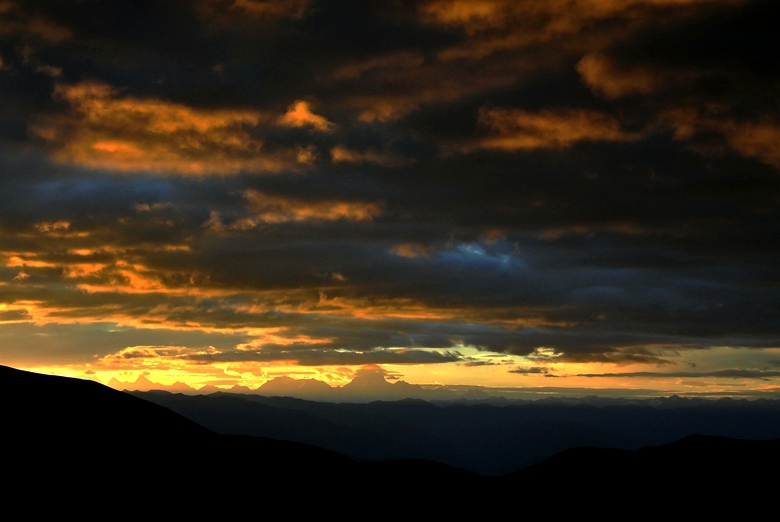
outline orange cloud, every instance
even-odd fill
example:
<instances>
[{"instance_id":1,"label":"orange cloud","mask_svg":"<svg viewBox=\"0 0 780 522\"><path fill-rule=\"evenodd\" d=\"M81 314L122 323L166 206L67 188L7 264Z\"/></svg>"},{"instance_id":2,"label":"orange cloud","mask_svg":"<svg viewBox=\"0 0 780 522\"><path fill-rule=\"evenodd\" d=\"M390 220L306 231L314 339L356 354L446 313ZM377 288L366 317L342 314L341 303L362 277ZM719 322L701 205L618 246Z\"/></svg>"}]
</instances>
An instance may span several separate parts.
<instances>
[{"instance_id":1,"label":"orange cloud","mask_svg":"<svg viewBox=\"0 0 780 522\"><path fill-rule=\"evenodd\" d=\"M39 268L43 267L52 268L57 266L56 264L44 261L38 261L35 253L6 253L7 257L5 264L5 266L12 267L35 267Z\"/></svg>"},{"instance_id":2,"label":"orange cloud","mask_svg":"<svg viewBox=\"0 0 780 522\"><path fill-rule=\"evenodd\" d=\"M359 62L351 63L343 66L331 73L328 79L332 81L351 80L355 80L365 76L372 76L378 74L402 74L407 71L415 69L423 65L425 58L419 53L401 52L375 57Z\"/></svg>"},{"instance_id":3,"label":"orange cloud","mask_svg":"<svg viewBox=\"0 0 780 522\"><path fill-rule=\"evenodd\" d=\"M262 141L251 136L247 128L255 127L266 118L256 111L241 109L198 109L154 98L123 97L109 85L95 82L85 82L74 85L57 84L54 96L70 105L69 114L45 119L31 129L50 146L56 159L61 162L92 168L101 168L123 171L147 171L187 175L232 174L240 171L261 172L275 172L297 166L297 152L293 150L264 154Z\"/></svg>"},{"instance_id":4,"label":"orange cloud","mask_svg":"<svg viewBox=\"0 0 780 522\"><path fill-rule=\"evenodd\" d=\"M363 221L372 219L381 213L381 206L376 203L336 201L306 201L274 196L269 196L254 190L248 190L245 195L259 222L271 224L276 223L314 221Z\"/></svg>"},{"instance_id":5,"label":"orange cloud","mask_svg":"<svg viewBox=\"0 0 780 522\"><path fill-rule=\"evenodd\" d=\"M420 104L434 98L427 96L423 91L409 96L381 97L364 97L353 100L354 104L363 109L358 118L360 121L369 123L377 121L383 123L395 120L415 110Z\"/></svg>"},{"instance_id":6,"label":"orange cloud","mask_svg":"<svg viewBox=\"0 0 780 522\"><path fill-rule=\"evenodd\" d=\"M404 243L394 246L391 251L391 252L396 255L407 258L429 257L429 247L425 245L416 243Z\"/></svg>"},{"instance_id":7,"label":"orange cloud","mask_svg":"<svg viewBox=\"0 0 780 522\"><path fill-rule=\"evenodd\" d=\"M668 111L661 116L660 123L673 129L675 134L675 138L682 141L691 139L700 133L711 133L720 134L730 148L743 156L753 158L773 167L780 169L780 150L777 145L780 141L780 122L767 118L758 121L748 122L721 118L713 111L709 114L703 114L697 110L686 108ZM695 149L705 154L718 153L717 149L703 147L696 144Z\"/></svg>"},{"instance_id":8,"label":"orange cloud","mask_svg":"<svg viewBox=\"0 0 780 522\"><path fill-rule=\"evenodd\" d=\"M7 1L0 1L0 36L9 36L19 34L30 37L39 38L48 42L54 43L71 38L72 34L71 30L67 28L45 19L38 16L32 15L22 10L15 2Z\"/></svg>"},{"instance_id":9,"label":"orange cloud","mask_svg":"<svg viewBox=\"0 0 780 522\"><path fill-rule=\"evenodd\" d=\"M664 79L659 73L639 68L627 69L621 69L615 63L605 56L596 54L588 54L577 65L577 70L581 75L584 82L593 91L609 99L616 99L623 96L635 94L647 94L654 91Z\"/></svg>"},{"instance_id":10,"label":"orange cloud","mask_svg":"<svg viewBox=\"0 0 780 522\"><path fill-rule=\"evenodd\" d=\"M345 148L346 147L337 146L331 149L331 158L334 163L372 163L389 167L402 165L405 163L404 159L395 156L383 154L372 151L357 151Z\"/></svg>"},{"instance_id":11,"label":"orange cloud","mask_svg":"<svg viewBox=\"0 0 780 522\"><path fill-rule=\"evenodd\" d=\"M530 17L546 19L548 26L561 32L578 30L586 20L611 17L645 7L674 7L701 4L725 3L724 0L549 0L543 2L534 2L511 0L430 0L421 4L417 12L426 22L461 27L470 32L493 29L515 22L517 18ZM725 0L725 2L739 3L744 0Z\"/></svg>"},{"instance_id":12,"label":"orange cloud","mask_svg":"<svg viewBox=\"0 0 780 522\"><path fill-rule=\"evenodd\" d=\"M67 231L70 227L70 222L66 221L57 221L55 222L42 222L34 225L36 229L43 233L47 233L61 231Z\"/></svg>"},{"instance_id":13,"label":"orange cloud","mask_svg":"<svg viewBox=\"0 0 780 522\"><path fill-rule=\"evenodd\" d=\"M518 73L516 68L499 67L488 74L464 75L462 70L453 68L444 63L434 60L426 60L422 54L405 52L384 55L346 64L324 77L321 81L347 84L354 81L360 94L349 97L348 104L359 111L358 120L365 122L388 122L399 118L415 110L423 103L438 103L458 99L465 95L510 84L515 80ZM353 90L347 86L346 91Z\"/></svg>"},{"instance_id":14,"label":"orange cloud","mask_svg":"<svg viewBox=\"0 0 780 522\"><path fill-rule=\"evenodd\" d=\"M335 129L335 125L324 117L311 112L309 103L304 101L296 101L278 121L279 125L290 127L310 127L323 132L330 132Z\"/></svg>"},{"instance_id":15,"label":"orange cloud","mask_svg":"<svg viewBox=\"0 0 780 522\"><path fill-rule=\"evenodd\" d=\"M512 150L550 148L567 148L580 141L622 141L636 139L640 136L622 131L619 121L598 112L583 110L560 110L532 113L516 109L496 108L492 109L482 108L479 113L479 124L491 131L492 136L481 140L475 148L483 148Z\"/></svg>"},{"instance_id":16,"label":"orange cloud","mask_svg":"<svg viewBox=\"0 0 780 522\"><path fill-rule=\"evenodd\" d=\"M420 4L418 11L424 21L441 25L461 27L471 34L491 27L502 26L517 11L527 12L540 9L545 11L545 4L554 2L541 3L537 6L521 2L513 2L509 0L433 0Z\"/></svg>"},{"instance_id":17,"label":"orange cloud","mask_svg":"<svg viewBox=\"0 0 780 522\"><path fill-rule=\"evenodd\" d=\"M724 130L729 144L735 150L745 156L755 158L769 165L780 168L780 123L766 120L758 123L731 123L724 126Z\"/></svg>"},{"instance_id":18,"label":"orange cloud","mask_svg":"<svg viewBox=\"0 0 780 522\"><path fill-rule=\"evenodd\" d=\"M259 19L275 19L287 17L299 18L303 16L311 0L200 0L199 7L200 13L209 19L223 19L230 16L239 17L247 17Z\"/></svg>"},{"instance_id":19,"label":"orange cloud","mask_svg":"<svg viewBox=\"0 0 780 522\"><path fill-rule=\"evenodd\" d=\"M48 65L36 65L35 70L37 72L48 75L52 77L58 77L62 75L62 68Z\"/></svg>"},{"instance_id":20,"label":"orange cloud","mask_svg":"<svg viewBox=\"0 0 780 522\"><path fill-rule=\"evenodd\" d=\"M315 145L309 145L305 147L299 146L296 149L296 159L298 163L308 165L313 164L317 160L318 156Z\"/></svg>"},{"instance_id":21,"label":"orange cloud","mask_svg":"<svg viewBox=\"0 0 780 522\"><path fill-rule=\"evenodd\" d=\"M510 0L429 0L421 3L417 9L422 22L460 29L469 37L466 42L440 52L442 59L479 58L501 51L523 48L530 45L555 41L560 46L583 50L606 47L617 38L647 24L656 24L692 15L691 6L729 2L740 3L745 0L547 0L538 2ZM618 20L622 23L599 28L597 32L587 34L600 20Z\"/></svg>"}]
</instances>

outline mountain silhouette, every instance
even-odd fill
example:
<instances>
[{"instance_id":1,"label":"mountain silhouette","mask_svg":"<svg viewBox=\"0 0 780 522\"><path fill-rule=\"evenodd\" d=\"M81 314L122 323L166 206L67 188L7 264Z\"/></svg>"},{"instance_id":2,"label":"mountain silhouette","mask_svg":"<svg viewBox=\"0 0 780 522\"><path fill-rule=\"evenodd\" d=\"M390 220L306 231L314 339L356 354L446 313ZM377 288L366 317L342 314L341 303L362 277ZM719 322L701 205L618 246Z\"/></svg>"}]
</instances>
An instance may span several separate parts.
<instances>
[{"instance_id":1,"label":"mountain silhouette","mask_svg":"<svg viewBox=\"0 0 780 522\"><path fill-rule=\"evenodd\" d=\"M139 441L152 440L167 444L182 440L202 441L215 436L213 432L165 408L125 393L121 393L93 381L39 374L0 366L0 393L5 399L3 416L5 440L20 445L38 442L41 451L62 452L74 447L95 445L99 446L109 443L120 445L133 444Z\"/></svg>"},{"instance_id":2,"label":"mountain silhouette","mask_svg":"<svg viewBox=\"0 0 780 522\"><path fill-rule=\"evenodd\" d=\"M310 445L259 437L220 435L166 408L127 393L117 391L92 381L43 375L0 366L0 393L5 399L2 413L3 475L14 478L5 488L4 495L33 506L41 496L54 504L89 500L91 506L101 502L123 502L130 493L150 498L163 496L162 509L179 514L183 512L198 515L221 511L226 502L260 497L279 502L298 501L302 498L323 503L345 495L366 497L391 491L400 484L409 489L399 501L415 501L482 480L477 475L436 462L415 460L361 464L346 456Z\"/></svg>"},{"instance_id":3,"label":"mountain silhouette","mask_svg":"<svg viewBox=\"0 0 780 522\"><path fill-rule=\"evenodd\" d=\"M780 440L762 441L698 435L692 435L669 444L641 448L635 451L613 449L581 448L570 449L540 463L498 479L497 490L513 490L520 485L533 490L536 501L560 501L562 491L571 506L592 506L599 501L599 512L602 517L611 518L639 511L645 515L687 517L713 516L722 517L727 513L756 516L765 513L767 499L774 498L776 491L774 480L769 475L780 463Z\"/></svg>"},{"instance_id":4,"label":"mountain silhouette","mask_svg":"<svg viewBox=\"0 0 780 522\"><path fill-rule=\"evenodd\" d=\"M378 401L367 403L336 403L308 401L294 398L220 393L204 396L163 393L136 393L141 397L166 407L218 433L260 436L294 441L323 447L362 461L398 459L430 459L490 476L506 474L537 463L565 450L583 446L634 450L644 447L670 443L692 434L703 434L750 439L780 439L780 401L687 400L674 397L640 402L602 401L592 397L576 400L545 400L497 406L480 402L468 403L454 402L434 404L417 399Z\"/></svg>"},{"instance_id":5,"label":"mountain silhouette","mask_svg":"<svg viewBox=\"0 0 780 522\"><path fill-rule=\"evenodd\" d=\"M199 391L182 382L176 382L170 385L161 385L150 380L144 375L139 375L135 381L131 382L124 382L114 378L109 381L107 385L112 388L120 390L141 391L149 391L163 389L173 392L186 393L195 393ZM205 393L211 390L206 389L201 393ZM236 389L235 392L239 393L242 390ZM216 388L210 391L219 391Z\"/></svg>"},{"instance_id":6,"label":"mountain silhouette","mask_svg":"<svg viewBox=\"0 0 780 522\"><path fill-rule=\"evenodd\" d=\"M161 406L91 381L43 375L0 366L0 393L4 399L2 415L3 469L6 476L15 478L6 491L8 498L41 495L62 498L116 494L144 485L160 487L167 493L183 494L207 482L210 494L220 498L259 487L257 475L260 471L276 476L282 483L293 480L305 485L309 480L298 475L310 465L333 470L334 476L351 475L355 464L351 459L323 449L290 442L250 437L221 436ZM218 477L234 477L238 483L225 483ZM162 476L176 477L158 482Z\"/></svg>"},{"instance_id":7,"label":"mountain silhouette","mask_svg":"<svg viewBox=\"0 0 780 522\"><path fill-rule=\"evenodd\" d=\"M258 437L220 435L164 407L90 381L41 375L0 366L0 392L4 400L2 416L4 495L9 506L23 506L29 512L88 505L92 509L148 509L157 513L205 517L225 516L225 509L244 511L251 506L331 506L335 501L356 509L414 509L416 513L456 516L496 516L529 501L528 513L594 513L625 516L628 512L702 514L737 508L742 515L755 513L771 497L774 481L770 475L780 461L780 440L742 440L696 434L668 444L631 450L608 448L573 448L524 469L494 479L428 460L418 459L360 463L348 457L310 445ZM377 404L408 416L410 404L422 415L428 415L437 407L418 401ZM218 397L225 406L236 398Z\"/></svg>"},{"instance_id":8,"label":"mountain silhouette","mask_svg":"<svg viewBox=\"0 0 780 522\"><path fill-rule=\"evenodd\" d=\"M315 399L320 398L324 398L333 393L334 389L325 382L314 379L296 379L286 376L280 376L268 381L258 388L257 393L270 395L285 396L294 396L311 398ZM235 386L229 391L236 393Z\"/></svg>"},{"instance_id":9,"label":"mountain silhouette","mask_svg":"<svg viewBox=\"0 0 780 522\"><path fill-rule=\"evenodd\" d=\"M424 386L413 384L400 380L391 383L386 380L386 372L379 367L367 366L356 371L353 380L342 386L332 386L325 382L315 379L295 379L288 376L281 376L271 379L256 389L235 385L229 388L220 388L213 385L206 385L197 390L181 382L168 385L153 382L144 375L140 375L135 381L126 382L113 378L108 382L108 386L118 390L129 391L165 391L192 395L223 392L271 396L295 397L309 400L339 402L369 402L379 400L399 400L407 398L415 398L427 400L456 400L460 395L442 386ZM488 394L475 391L468 397L489 398Z\"/></svg>"}]
</instances>

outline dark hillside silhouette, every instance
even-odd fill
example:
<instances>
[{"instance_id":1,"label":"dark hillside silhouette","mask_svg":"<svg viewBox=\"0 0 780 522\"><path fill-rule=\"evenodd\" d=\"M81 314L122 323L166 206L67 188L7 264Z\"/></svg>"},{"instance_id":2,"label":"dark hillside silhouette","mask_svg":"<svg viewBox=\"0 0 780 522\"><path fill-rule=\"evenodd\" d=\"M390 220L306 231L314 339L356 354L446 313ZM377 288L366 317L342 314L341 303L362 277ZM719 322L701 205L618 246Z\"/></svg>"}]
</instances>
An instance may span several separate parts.
<instances>
[{"instance_id":1,"label":"dark hillside silhouette","mask_svg":"<svg viewBox=\"0 0 780 522\"><path fill-rule=\"evenodd\" d=\"M630 450L584 448L570 449L538 464L499 478L489 478L425 459L364 463L314 446L256 437L219 435L163 407L92 382L40 375L0 366L0 391L3 397L2 424L4 499L28 512L57 511L88 507L95 509L148 509L157 513L208 517L224 516L225 509L242 512L251 506L282 505L282 509L323 508L339 502L351 511L364 508L413 509L420 513L467 516L500 514L523 499L533 502L528 512L584 513L625 514L627 508L660 513L672 508L695 514L737 507L744 513L756 512L775 481L760 478L780 464L780 441L747 441L720 437L692 436L667 445Z\"/></svg>"},{"instance_id":2,"label":"dark hillside silhouette","mask_svg":"<svg viewBox=\"0 0 780 522\"><path fill-rule=\"evenodd\" d=\"M167 509L202 514L202 509L218 509L223 502L258 497L280 501L300 498L326 500L336 495L377 494L389 485L404 484L406 500L481 481L477 475L431 461L407 461L388 464L360 464L345 456L314 446L259 437L219 435L161 406L90 381L37 374L0 366L0 392L4 398L2 414L3 473L13 479L3 491L8 498L27 499L31 506L41 497L69 502L74 498L100 503L112 498L123 500L128 493L166 497Z\"/></svg>"},{"instance_id":3,"label":"dark hillside silhouette","mask_svg":"<svg viewBox=\"0 0 780 522\"><path fill-rule=\"evenodd\" d=\"M160 444L170 444L183 440L201 441L215 438L215 433L165 408L125 393L118 392L95 382L70 378L37 374L0 366L0 392L4 398L4 436L6 441L15 444L40 443L40 450L60 454L75 446L102 448L112 445L124 445L153 440Z\"/></svg>"}]
</instances>

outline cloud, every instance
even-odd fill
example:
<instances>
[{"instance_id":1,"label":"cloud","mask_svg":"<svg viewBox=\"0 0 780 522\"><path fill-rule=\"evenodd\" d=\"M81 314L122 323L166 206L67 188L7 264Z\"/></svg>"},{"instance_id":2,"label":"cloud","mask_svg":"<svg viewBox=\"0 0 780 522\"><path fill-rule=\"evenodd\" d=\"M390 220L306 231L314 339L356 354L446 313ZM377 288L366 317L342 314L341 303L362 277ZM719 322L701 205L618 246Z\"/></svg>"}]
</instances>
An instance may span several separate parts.
<instances>
[{"instance_id":1,"label":"cloud","mask_svg":"<svg viewBox=\"0 0 780 522\"><path fill-rule=\"evenodd\" d=\"M552 0L539 4L532 2L518 2L511 0L427 0L421 4L419 11L422 17L429 22L461 27L470 32L474 32L493 29L514 23L519 18L532 16L538 19L546 19L548 26L561 32L580 30L586 21L611 17L642 14L641 8L652 7L680 7L724 3L722 0ZM740 0L731 0L733 4L743 3Z\"/></svg>"},{"instance_id":2,"label":"cloud","mask_svg":"<svg viewBox=\"0 0 780 522\"><path fill-rule=\"evenodd\" d=\"M3 343L1 347L4 363L17 365L30 364L75 364L94 363L105 357L101 363L127 368L131 365L143 366L144 361L171 362L172 356L165 359L157 357L144 358L123 357L133 351L130 347L151 347L167 345L166 351L178 346L177 350L193 352L207 350L211 347L218 350L229 350L238 343L244 342L248 339L244 332L207 332L200 330L185 331L160 328L134 328L96 321L82 324L53 323L36 326L27 320L2 325Z\"/></svg>"},{"instance_id":3,"label":"cloud","mask_svg":"<svg viewBox=\"0 0 780 522\"><path fill-rule=\"evenodd\" d=\"M494 366L502 364L502 363L491 361L479 360L481 361L468 361L464 363L462 363L463 366L468 367L492 366Z\"/></svg>"},{"instance_id":4,"label":"cloud","mask_svg":"<svg viewBox=\"0 0 780 522\"><path fill-rule=\"evenodd\" d=\"M641 94L648 94L652 92L663 82L663 78L656 72L640 68L626 69L621 68L614 62L604 55L590 54L582 58L577 65L577 70L581 75L584 82L594 91L609 99L616 99L626 95Z\"/></svg>"},{"instance_id":5,"label":"cloud","mask_svg":"<svg viewBox=\"0 0 780 522\"><path fill-rule=\"evenodd\" d=\"M303 366L345 365L400 364L437 364L460 361L462 357L458 352L447 351L412 349L379 349L364 351L356 351L325 349L305 349L284 350L266 349L253 351L247 350L189 354L183 357L187 360L201 362L245 362L249 361L260 362L286 361Z\"/></svg>"},{"instance_id":6,"label":"cloud","mask_svg":"<svg viewBox=\"0 0 780 522\"><path fill-rule=\"evenodd\" d=\"M525 48L540 49L541 44L571 50L603 47L647 25L656 25L691 16L700 8L723 5L722 0L590 0L552 0L544 2L521 2L510 0L428 0L419 5L418 12L423 22L462 30L468 37L464 43L451 47L439 55L445 59L481 59L496 53ZM724 0L729 3L738 4L743 0Z\"/></svg>"},{"instance_id":7,"label":"cloud","mask_svg":"<svg viewBox=\"0 0 780 522\"><path fill-rule=\"evenodd\" d=\"M60 162L92 168L120 171L148 171L159 173L188 175L233 174L241 171L272 172L294 168L296 152L290 151L269 153L263 150L263 143L249 132L266 118L258 111L239 109L198 109L156 98L140 98L120 95L119 91L106 84L94 82L83 82L75 85L57 84L54 97L68 104L70 110L66 115L46 117L32 127L33 132L51 148L54 156Z\"/></svg>"},{"instance_id":8,"label":"cloud","mask_svg":"<svg viewBox=\"0 0 780 522\"><path fill-rule=\"evenodd\" d=\"M674 129L677 140L692 142L692 148L709 156L716 155L719 151L718 145L697 141L700 136L714 135L720 136L727 146L743 156L756 159L766 164L780 169L780 153L775 145L780 137L780 124L775 118L765 116L755 121L732 118L715 114L711 111L703 111L692 108L670 109L659 116L662 125L667 125Z\"/></svg>"},{"instance_id":9,"label":"cloud","mask_svg":"<svg viewBox=\"0 0 780 522\"><path fill-rule=\"evenodd\" d=\"M343 92L343 104L357 111L357 121L365 123L389 123L402 118L424 106L453 102L467 96L507 86L516 81L519 71L494 65L483 73L476 71L471 75L464 75L464 71L438 60L428 60L420 53L399 52L352 61L338 66L321 80L324 84L336 87Z\"/></svg>"},{"instance_id":10,"label":"cloud","mask_svg":"<svg viewBox=\"0 0 780 522\"><path fill-rule=\"evenodd\" d=\"M28 321L30 317L25 310L8 310L0 309L0 324L14 323Z\"/></svg>"},{"instance_id":11,"label":"cloud","mask_svg":"<svg viewBox=\"0 0 780 522\"><path fill-rule=\"evenodd\" d=\"M361 151L353 150L340 146L331 149L331 160L335 163L352 163L356 164L365 163L371 163L384 166L391 167L403 165L406 161L402 158L391 155L384 154L373 151Z\"/></svg>"},{"instance_id":12,"label":"cloud","mask_svg":"<svg viewBox=\"0 0 780 522\"><path fill-rule=\"evenodd\" d=\"M780 141L780 123L767 119L763 121L755 122L730 122L723 125L722 129L730 146L744 156L755 158L780 170L780 150L777 146Z\"/></svg>"},{"instance_id":13,"label":"cloud","mask_svg":"<svg viewBox=\"0 0 780 522\"><path fill-rule=\"evenodd\" d=\"M57 43L72 37L72 31L68 28L58 24L49 19L27 12L16 2L4 0L0 4L0 37L6 37L18 35L28 38L40 39L48 43Z\"/></svg>"},{"instance_id":14,"label":"cloud","mask_svg":"<svg viewBox=\"0 0 780 522\"><path fill-rule=\"evenodd\" d=\"M559 149L567 148L581 141L629 141L638 139L639 135L623 131L620 124L616 119L597 112L582 110L548 110L532 113L518 109L504 108L482 108L479 112L479 124L490 132L491 136L483 139L475 146L480 148L508 150Z\"/></svg>"},{"instance_id":15,"label":"cloud","mask_svg":"<svg viewBox=\"0 0 780 522\"><path fill-rule=\"evenodd\" d=\"M528 374L545 374L545 375L549 373L549 369L545 367L517 367L509 371L509 373L514 373L527 375Z\"/></svg>"},{"instance_id":16,"label":"cloud","mask_svg":"<svg viewBox=\"0 0 780 522\"><path fill-rule=\"evenodd\" d=\"M20 271L13 280L16 281L24 281L24 280L29 278L30 276L31 275L23 271ZM24 315L27 315L26 311Z\"/></svg>"},{"instance_id":17,"label":"cloud","mask_svg":"<svg viewBox=\"0 0 780 522\"><path fill-rule=\"evenodd\" d=\"M305 13L312 0L199 0L198 5L201 14L208 20L216 19L224 23L244 20L248 17L249 19L272 20L286 17L301 18Z\"/></svg>"},{"instance_id":18,"label":"cloud","mask_svg":"<svg viewBox=\"0 0 780 522\"><path fill-rule=\"evenodd\" d=\"M62 68L43 64L35 66L36 72L43 73L55 78L61 76L63 72Z\"/></svg>"},{"instance_id":19,"label":"cloud","mask_svg":"<svg viewBox=\"0 0 780 522\"><path fill-rule=\"evenodd\" d=\"M649 231L631 223L617 223L602 224L590 226L576 225L566 227L547 229L539 233L538 238L546 240L557 240L568 235L584 235L593 236L597 233L602 232L608 232L618 234L639 235L648 233Z\"/></svg>"},{"instance_id":20,"label":"cloud","mask_svg":"<svg viewBox=\"0 0 780 522\"><path fill-rule=\"evenodd\" d=\"M406 75L411 71L423 65L425 61L425 57L419 53L405 52L399 52L373 57L362 61L349 63L340 67L328 75L327 81L356 80L370 76L374 77L379 76L389 80L390 76L399 75Z\"/></svg>"},{"instance_id":21,"label":"cloud","mask_svg":"<svg viewBox=\"0 0 780 522\"><path fill-rule=\"evenodd\" d=\"M556 19L549 21L550 25L558 26L563 30L570 28L575 20L606 18L644 6L674 7L700 4L717 3L721 0L577 0L573 1L561 0L553 0L540 4L529 2L518 2L511 0L429 0L422 3L420 10L421 14L430 20L449 25L462 26L471 31L480 30L502 26L513 22L515 18L533 14L554 15Z\"/></svg>"},{"instance_id":22,"label":"cloud","mask_svg":"<svg viewBox=\"0 0 780 522\"><path fill-rule=\"evenodd\" d=\"M395 245L391 250L392 253L401 257L412 259L422 257L429 257L430 253L430 249L427 245L412 243L402 243L404 244Z\"/></svg>"},{"instance_id":23,"label":"cloud","mask_svg":"<svg viewBox=\"0 0 780 522\"><path fill-rule=\"evenodd\" d=\"M746 347L739 353L767 353L778 346L776 244L779 191L777 68L766 56L776 38L777 2L602 1L486 2L174 2L128 3L121 17L110 3L96 11L89 2L36 5L36 16L68 29L69 37L54 41L22 31L30 17L9 16L17 28L3 34L4 94L0 109L0 301L11 337L0 344L19 361L27 351L81 361L129 346L187 346L186 356L216 345L219 357L289 357L293 360L399 360L398 349L526 356L529 367L553 365L566 375L568 365L632 366L699 362L698 368L732 367L714 347ZM113 324L98 336L77 329L102 321ZM45 63L62 67L59 79L34 71ZM508 379L510 366L471 371ZM119 328L144 329L143 336L111 331ZM177 341L177 334L197 332L189 342ZM422 354L406 353L403 360L423 360ZM286 328L272 339L267 328Z\"/></svg>"},{"instance_id":24,"label":"cloud","mask_svg":"<svg viewBox=\"0 0 780 522\"><path fill-rule=\"evenodd\" d=\"M335 129L335 125L324 117L311 112L309 103L305 101L296 101L290 106L285 114L279 118L278 123L280 125L290 127L309 127L322 132L331 132Z\"/></svg>"},{"instance_id":25,"label":"cloud","mask_svg":"<svg viewBox=\"0 0 780 522\"><path fill-rule=\"evenodd\" d=\"M719 378L742 379L757 379L766 380L771 378L780 377L780 371L770 370L762 370L740 369L729 369L705 372L636 372L614 373L592 374L579 374L580 377L627 378Z\"/></svg>"},{"instance_id":26,"label":"cloud","mask_svg":"<svg viewBox=\"0 0 780 522\"><path fill-rule=\"evenodd\" d=\"M659 366L672 364L671 360L660 355L648 353L644 346L624 347L605 346L601 349L592 346L588 348L586 344L578 348L571 348L561 351L560 361L572 363L593 363L610 364L621 366L637 364L642 365L654 365ZM667 348L672 349L673 345L671 345Z\"/></svg>"},{"instance_id":27,"label":"cloud","mask_svg":"<svg viewBox=\"0 0 780 522\"><path fill-rule=\"evenodd\" d=\"M64 232L69 229L71 224L67 221L61 220L54 222L43 222L35 224L35 228L39 231L43 233L51 233Z\"/></svg>"},{"instance_id":28,"label":"cloud","mask_svg":"<svg viewBox=\"0 0 780 522\"><path fill-rule=\"evenodd\" d=\"M310 201L298 200L277 196L270 196L254 190L249 190L244 194L258 222L269 224L292 222L333 221L365 221L373 219L381 214L381 205L377 203L341 201Z\"/></svg>"}]
</instances>

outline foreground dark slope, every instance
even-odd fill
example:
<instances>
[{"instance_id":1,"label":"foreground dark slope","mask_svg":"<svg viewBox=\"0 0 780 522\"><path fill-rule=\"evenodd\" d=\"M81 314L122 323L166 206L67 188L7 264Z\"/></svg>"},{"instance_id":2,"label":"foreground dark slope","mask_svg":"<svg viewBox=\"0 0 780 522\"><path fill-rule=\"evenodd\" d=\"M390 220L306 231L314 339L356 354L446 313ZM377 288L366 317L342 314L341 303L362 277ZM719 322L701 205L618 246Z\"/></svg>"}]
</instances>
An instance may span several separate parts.
<instances>
[{"instance_id":1,"label":"foreground dark slope","mask_svg":"<svg viewBox=\"0 0 780 522\"><path fill-rule=\"evenodd\" d=\"M154 440L161 444L170 444L183 440L206 442L217 437L213 432L163 407L124 393L119 393L96 382L33 373L0 366L0 392L4 398L3 417L5 442L22 445L40 444L39 451L64 452L75 446L91 446L98 448L111 444L124 445L139 441Z\"/></svg>"},{"instance_id":2,"label":"foreground dark slope","mask_svg":"<svg viewBox=\"0 0 780 522\"><path fill-rule=\"evenodd\" d=\"M550 483L560 482L561 478L576 484L585 484L589 481L597 480L613 489L622 487L617 481L630 481L636 484L650 484L657 478L668 477L671 472L675 481L699 480L701 485L705 484L732 489L760 489L762 470L767 471L780 463L780 441L756 441L697 435L692 435L669 444L645 447L632 451L615 449L575 448L560 453L540 463L500 478L507 483L523 482L528 479ZM698 484L688 483L685 487L692 488Z\"/></svg>"},{"instance_id":3,"label":"foreground dark slope","mask_svg":"<svg viewBox=\"0 0 780 522\"><path fill-rule=\"evenodd\" d=\"M718 502L696 507L699 512L731 505L750 512L758 504L745 502L774 482L756 479L780 463L780 441L749 441L697 436L668 445L634 451L587 448L569 450L537 465L503 477L487 478L430 461L398 461L361 464L339 454L306 445L253 437L220 436L160 406L92 382L41 375L0 367L0 391L3 397L2 424L4 499L37 510L41 498L51 507L73 506L85 501L99 507L142 506L154 498L156 510L203 515L265 503L294 502L313 507L337 500L343 508L404 506L442 514L504 513L508 503L525 500L555 502L556 511L610 511L649 494L654 498L644 511L667 509L676 496ZM531 511L548 509L540 504ZM717 493L725 488L729 495Z\"/></svg>"},{"instance_id":4,"label":"foreground dark slope","mask_svg":"<svg viewBox=\"0 0 780 522\"><path fill-rule=\"evenodd\" d=\"M4 492L8 498L31 495L92 497L142 488L157 493L192 496L193 491L202 490L197 499L198 505L214 506L237 495L257 495L278 500L302 496L322 499L336 494L374 491L403 484L410 498L462 486L478 485L483 479L472 473L429 461L409 461L384 464L359 463L337 453L309 445L258 437L219 435L161 406L90 381L37 374L0 366L0 394L3 398L2 421L3 473L14 479Z\"/></svg>"}]
</instances>

